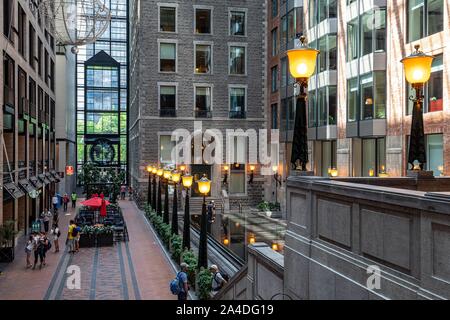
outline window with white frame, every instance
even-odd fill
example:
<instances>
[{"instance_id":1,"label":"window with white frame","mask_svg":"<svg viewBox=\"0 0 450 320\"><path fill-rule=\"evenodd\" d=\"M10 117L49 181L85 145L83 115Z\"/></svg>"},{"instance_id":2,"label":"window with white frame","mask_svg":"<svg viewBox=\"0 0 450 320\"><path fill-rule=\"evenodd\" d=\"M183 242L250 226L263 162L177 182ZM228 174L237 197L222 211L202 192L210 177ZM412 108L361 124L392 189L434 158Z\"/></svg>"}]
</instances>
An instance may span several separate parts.
<instances>
[{"instance_id":1,"label":"window with white frame","mask_svg":"<svg viewBox=\"0 0 450 320\"><path fill-rule=\"evenodd\" d=\"M246 88L244 87L231 87L230 90L230 118L245 118L246 116Z\"/></svg>"},{"instance_id":2,"label":"window with white frame","mask_svg":"<svg viewBox=\"0 0 450 320\"><path fill-rule=\"evenodd\" d=\"M173 148L175 147L175 141L170 140L172 139L171 135L160 135L160 145L159 143L160 148L159 153L160 151L160 162L165 164L169 164L172 163L172 156L171 156Z\"/></svg>"},{"instance_id":3,"label":"window with white frame","mask_svg":"<svg viewBox=\"0 0 450 320\"><path fill-rule=\"evenodd\" d=\"M200 34L212 34L212 10L208 8L195 8L195 33Z\"/></svg>"},{"instance_id":4,"label":"window with white frame","mask_svg":"<svg viewBox=\"0 0 450 320\"><path fill-rule=\"evenodd\" d=\"M212 48L211 45L205 44L196 44L195 47L195 73L199 73L204 74L211 73Z\"/></svg>"},{"instance_id":5,"label":"window with white frame","mask_svg":"<svg viewBox=\"0 0 450 320\"><path fill-rule=\"evenodd\" d=\"M176 115L176 111L177 97L176 98L177 89L175 85L160 85L159 88L159 98L160 116L163 117L168 116L166 117L174 116Z\"/></svg>"},{"instance_id":6,"label":"window with white frame","mask_svg":"<svg viewBox=\"0 0 450 320\"><path fill-rule=\"evenodd\" d=\"M245 75L246 73L246 47L244 46L230 46L230 60L229 71L231 75Z\"/></svg>"},{"instance_id":7,"label":"window with white frame","mask_svg":"<svg viewBox=\"0 0 450 320\"><path fill-rule=\"evenodd\" d=\"M159 9L159 13L160 31L163 32L176 32L176 25L177 17L176 19L177 11L176 7L161 6Z\"/></svg>"},{"instance_id":8,"label":"window with white frame","mask_svg":"<svg viewBox=\"0 0 450 320\"><path fill-rule=\"evenodd\" d=\"M208 86L196 86L195 89L195 116L201 118L208 118L211 116L212 104L212 88Z\"/></svg>"},{"instance_id":9,"label":"window with white frame","mask_svg":"<svg viewBox=\"0 0 450 320\"><path fill-rule=\"evenodd\" d=\"M231 10L230 13L230 35L235 36L245 36L246 34L246 12L243 10Z\"/></svg>"},{"instance_id":10,"label":"window with white frame","mask_svg":"<svg viewBox=\"0 0 450 320\"><path fill-rule=\"evenodd\" d=\"M176 50L176 43L160 43L160 72L176 72L176 55L177 57Z\"/></svg>"}]
</instances>

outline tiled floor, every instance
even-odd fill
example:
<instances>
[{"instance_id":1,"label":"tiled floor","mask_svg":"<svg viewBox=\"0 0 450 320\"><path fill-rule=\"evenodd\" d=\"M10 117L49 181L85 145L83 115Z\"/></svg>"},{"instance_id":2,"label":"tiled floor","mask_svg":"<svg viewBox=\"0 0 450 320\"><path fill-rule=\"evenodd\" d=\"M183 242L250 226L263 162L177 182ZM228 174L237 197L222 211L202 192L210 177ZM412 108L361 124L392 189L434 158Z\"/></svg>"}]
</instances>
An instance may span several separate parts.
<instances>
[{"instance_id":1,"label":"tiled floor","mask_svg":"<svg viewBox=\"0 0 450 320\"><path fill-rule=\"evenodd\" d=\"M128 228L129 236L129 242L116 243L113 247L93 248L82 248L76 255L49 253L46 267L41 270L30 270L25 268L25 253L18 249L16 260L11 264L2 266L4 273L0 278L0 300L14 299L87 300L106 300L175 299L169 291L169 282L174 276L174 272L155 239L145 218L132 202L126 200L120 202ZM69 276L66 272L69 266L78 266L80 271L80 289L69 289L67 282ZM67 226L70 216L60 217L60 226ZM61 253L65 247L62 243ZM18 248L24 247L20 243Z\"/></svg>"}]
</instances>

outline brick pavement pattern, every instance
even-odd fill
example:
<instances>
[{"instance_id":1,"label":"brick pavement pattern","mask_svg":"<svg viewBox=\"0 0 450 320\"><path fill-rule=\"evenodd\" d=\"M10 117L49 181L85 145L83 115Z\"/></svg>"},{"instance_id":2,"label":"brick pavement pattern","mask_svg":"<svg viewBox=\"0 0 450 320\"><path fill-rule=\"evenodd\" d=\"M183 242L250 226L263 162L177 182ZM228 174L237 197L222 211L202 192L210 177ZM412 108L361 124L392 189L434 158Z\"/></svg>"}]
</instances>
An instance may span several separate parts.
<instances>
[{"instance_id":1,"label":"brick pavement pattern","mask_svg":"<svg viewBox=\"0 0 450 320\"><path fill-rule=\"evenodd\" d=\"M15 261L8 265L3 265L4 275L0 277L0 300L28 299L35 300L47 299L54 300L107 300L172 299L176 298L169 291L169 282L174 276L175 272L157 242L145 218L133 202L125 200L120 202L127 225L129 234L129 242L118 242L113 247L91 248L81 248L79 253L72 255L64 253L65 243L60 243L61 249L60 254L49 253L46 267L41 270L31 270L25 268L25 254L22 249L24 238L17 247L17 255ZM75 265L80 267L81 275L81 289L69 289L66 285L68 275L66 271L69 265ZM69 219L74 216L75 212L71 210L69 216L60 216L60 223L63 234L62 238L65 239L65 228L68 224Z\"/></svg>"}]
</instances>

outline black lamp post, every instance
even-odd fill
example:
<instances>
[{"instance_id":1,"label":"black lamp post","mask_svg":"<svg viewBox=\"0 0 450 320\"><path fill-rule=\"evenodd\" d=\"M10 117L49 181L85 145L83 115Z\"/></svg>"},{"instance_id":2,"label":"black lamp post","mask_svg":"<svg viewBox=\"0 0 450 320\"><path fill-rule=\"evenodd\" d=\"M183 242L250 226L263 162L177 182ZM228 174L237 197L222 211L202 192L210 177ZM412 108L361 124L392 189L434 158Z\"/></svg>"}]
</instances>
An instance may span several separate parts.
<instances>
[{"instance_id":1,"label":"black lamp post","mask_svg":"<svg viewBox=\"0 0 450 320\"><path fill-rule=\"evenodd\" d=\"M176 170L172 172L172 176L171 176L174 187L173 205L172 216L172 221L171 228L172 234L174 234L178 235L178 203L177 186L179 182L181 179L181 174L179 173Z\"/></svg>"},{"instance_id":2,"label":"black lamp post","mask_svg":"<svg viewBox=\"0 0 450 320\"><path fill-rule=\"evenodd\" d=\"M425 83L429 80L431 72L431 68L434 57L433 56L424 54L420 49L420 45L416 45L415 50L411 55L401 60L404 66L404 69L407 82L409 82L415 90L416 95L409 98L414 102L411 126L411 133L409 143L408 163L411 165L411 169L416 170L423 171L427 161L425 139L423 117L423 103L424 99L423 90ZM413 163L418 162L418 167Z\"/></svg>"},{"instance_id":3,"label":"black lamp post","mask_svg":"<svg viewBox=\"0 0 450 320\"><path fill-rule=\"evenodd\" d=\"M157 169L155 166L152 171L153 177L152 185L153 183L152 192L152 206L153 210L155 210L157 209L156 204L157 201L156 196L156 177Z\"/></svg>"},{"instance_id":4,"label":"black lamp post","mask_svg":"<svg viewBox=\"0 0 450 320\"><path fill-rule=\"evenodd\" d=\"M164 199L164 203L163 222L167 224L169 224L170 223L169 218L169 193L168 191L169 181L171 173L169 170L164 170L164 175L163 173L164 181L164 194L165 192Z\"/></svg>"},{"instance_id":5,"label":"black lamp post","mask_svg":"<svg viewBox=\"0 0 450 320\"><path fill-rule=\"evenodd\" d=\"M292 144L292 148L291 163L294 169L299 169L302 171L306 171L306 166L308 162L307 128L306 107L307 91L308 81L315 71L317 56L321 51L307 47L305 36L299 36L300 46L296 48L287 51L289 62L290 74L296 79L295 83L299 86L299 92L296 103L296 110L293 141Z\"/></svg>"},{"instance_id":6,"label":"black lamp post","mask_svg":"<svg viewBox=\"0 0 450 320\"><path fill-rule=\"evenodd\" d=\"M210 190L211 185L211 181L207 179L206 175L204 175L203 178L197 181L199 188L200 193L203 194L202 214L201 221L201 228L200 232L198 264L198 269L207 268L207 228L208 220L207 222L206 203L206 197Z\"/></svg>"},{"instance_id":7,"label":"black lamp post","mask_svg":"<svg viewBox=\"0 0 450 320\"><path fill-rule=\"evenodd\" d=\"M186 190L185 206L184 211L183 232L183 249L187 249L190 250L190 208L189 197L190 189L193 183L193 176L189 175L183 175L182 178L182 183Z\"/></svg>"},{"instance_id":8,"label":"black lamp post","mask_svg":"<svg viewBox=\"0 0 450 320\"><path fill-rule=\"evenodd\" d=\"M162 209L161 190L162 177L163 173L163 169L159 168L161 169L158 169L157 174L159 178L158 181L158 187L157 204L157 214L160 216L162 216Z\"/></svg>"}]
</instances>

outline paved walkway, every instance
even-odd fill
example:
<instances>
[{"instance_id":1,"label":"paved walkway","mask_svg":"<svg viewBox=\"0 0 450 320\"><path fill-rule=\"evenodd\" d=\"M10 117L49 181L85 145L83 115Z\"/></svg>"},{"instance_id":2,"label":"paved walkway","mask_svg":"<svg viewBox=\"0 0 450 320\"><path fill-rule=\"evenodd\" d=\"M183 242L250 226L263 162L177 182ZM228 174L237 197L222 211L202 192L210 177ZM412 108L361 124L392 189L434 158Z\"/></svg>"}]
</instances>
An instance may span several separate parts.
<instances>
[{"instance_id":1,"label":"paved walkway","mask_svg":"<svg viewBox=\"0 0 450 320\"><path fill-rule=\"evenodd\" d=\"M0 300L10 299L87 300L129 300L152 299L175 299L169 291L169 283L175 273L156 240L145 218L132 202L125 200L120 202L127 225L129 234L129 242L116 243L113 247L91 248L81 248L79 253L74 255L49 253L47 266L41 270L31 270L25 268L25 255L19 243L16 260L11 264L4 267L4 275L0 277ZM69 289L67 285L68 267L79 267L81 278L81 289ZM60 226L68 225L69 216L65 216L63 221L60 217ZM64 249L63 243L60 248Z\"/></svg>"}]
</instances>

